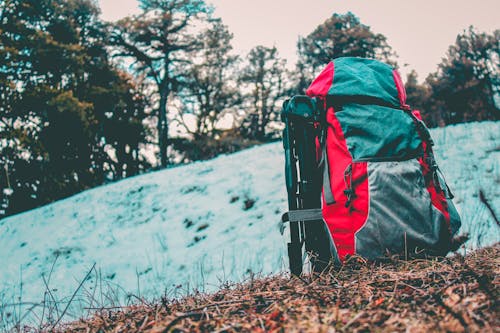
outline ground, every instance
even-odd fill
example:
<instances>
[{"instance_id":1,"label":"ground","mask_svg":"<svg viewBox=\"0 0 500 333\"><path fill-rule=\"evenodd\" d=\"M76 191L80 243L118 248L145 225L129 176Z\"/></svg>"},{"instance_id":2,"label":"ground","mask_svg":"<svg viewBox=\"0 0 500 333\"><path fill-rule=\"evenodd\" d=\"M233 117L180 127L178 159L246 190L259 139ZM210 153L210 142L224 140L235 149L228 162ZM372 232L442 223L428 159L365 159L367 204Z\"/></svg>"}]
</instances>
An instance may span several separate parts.
<instances>
[{"instance_id":1,"label":"ground","mask_svg":"<svg viewBox=\"0 0 500 333\"><path fill-rule=\"evenodd\" d=\"M164 299L155 303L148 303L117 309L102 309L92 317L59 327L59 331L90 332L321 332L500 332L500 319L498 305L500 262L500 243L471 253L464 256L457 254L448 258L404 260L394 258L382 263L368 263L354 256L341 269L331 269L315 276L291 277L285 274L261 278L254 277L243 283L224 287L220 291L209 294L196 294L177 300Z\"/></svg>"}]
</instances>

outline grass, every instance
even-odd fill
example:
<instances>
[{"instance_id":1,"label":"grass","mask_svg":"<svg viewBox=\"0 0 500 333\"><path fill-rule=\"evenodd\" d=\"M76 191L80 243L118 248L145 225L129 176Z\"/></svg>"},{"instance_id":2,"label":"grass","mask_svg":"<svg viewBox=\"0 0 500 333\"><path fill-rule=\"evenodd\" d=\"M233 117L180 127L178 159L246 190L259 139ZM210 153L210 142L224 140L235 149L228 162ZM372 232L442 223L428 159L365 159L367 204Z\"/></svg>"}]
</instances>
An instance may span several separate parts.
<instances>
[{"instance_id":1,"label":"grass","mask_svg":"<svg viewBox=\"0 0 500 333\"><path fill-rule=\"evenodd\" d=\"M409 260L392 259L383 263L369 263L354 256L340 269L328 269L321 274L292 277L285 274L261 278L254 277L243 283L223 286L218 292L209 294L198 293L179 299L164 298L152 304L145 303L124 307L100 308L93 316L70 323L58 325L55 330L79 332L308 332L498 332L500 321L498 306L500 259L500 244L469 253L465 257L458 254L448 258Z\"/></svg>"}]
</instances>

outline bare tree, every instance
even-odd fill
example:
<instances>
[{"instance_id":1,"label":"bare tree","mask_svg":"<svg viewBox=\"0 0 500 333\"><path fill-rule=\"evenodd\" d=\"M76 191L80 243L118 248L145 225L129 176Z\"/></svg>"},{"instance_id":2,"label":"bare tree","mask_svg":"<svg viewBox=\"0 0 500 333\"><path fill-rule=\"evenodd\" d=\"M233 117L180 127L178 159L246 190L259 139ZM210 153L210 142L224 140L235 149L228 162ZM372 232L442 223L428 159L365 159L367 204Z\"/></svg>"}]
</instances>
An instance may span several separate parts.
<instances>
[{"instance_id":1,"label":"bare tree","mask_svg":"<svg viewBox=\"0 0 500 333\"><path fill-rule=\"evenodd\" d=\"M250 112L245 120L243 128L245 134L255 139L262 140L266 138L266 129L269 122L275 119L280 106L277 102L285 95L285 60L279 57L276 47L270 48L262 46L257 46L251 50L248 56L248 63L243 69L240 80L249 90L247 95L247 99L250 103Z\"/></svg>"},{"instance_id":2,"label":"bare tree","mask_svg":"<svg viewBox=\"0 0 500 333\"><path fill-rule=\"evenodd\" d=\"M169 135L168 134L168 112L167 108L169 97L172 93L177 92L183 80L184 73L183 68L191 63L189 54L200 48L200 41L195 37L193 32L195 24L210 15L210 9L203 0L141 0L142 14L125 18L117 22L112 28L112 42L119 49L117 56L128 57L134 60L133 67L137 73L144 74L151 79L154 85L158 103L156 112L158 120L157 125L158 142L161 167L166 167L168 160L167 152Z\"/></svg>"},{"instance_id":3,"label":"bare tree","mask_svg":"<svg viewBox=\"0 0 500 333\"><path fill-rule=\"evenodd\" d=\"M237 57L231 54L232 49L231 42L233 36L220 19L214 19L208 29L200 34L198 38L204 45L187 71L187 79L182 94L182 99L185 106L181 111L178 120L185 129L194 136L195 140L202 137L209 136L213 138L217 131L216 124L224 113L240 103L241 97L236 85L235 76ZM186 121L186 115L194 115L195 125L194 130Z\"/></svg>"}]
</instances>

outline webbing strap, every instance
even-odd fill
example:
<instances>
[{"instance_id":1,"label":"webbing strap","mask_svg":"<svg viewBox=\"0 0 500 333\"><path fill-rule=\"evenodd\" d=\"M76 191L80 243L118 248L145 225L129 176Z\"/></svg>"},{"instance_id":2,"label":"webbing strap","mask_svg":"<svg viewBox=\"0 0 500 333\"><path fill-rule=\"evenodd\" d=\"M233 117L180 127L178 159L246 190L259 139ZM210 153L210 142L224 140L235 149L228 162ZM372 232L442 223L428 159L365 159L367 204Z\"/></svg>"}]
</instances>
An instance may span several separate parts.
<instances>
[{"instance_id":1,"label":"webbing strap","mask_svg":"<svg viewBox=\"0 0 500 333\"><path fill-rule=\"evenodd\" d=\"M336 202L333 195L331 188L330 180L329 165L328 161L326 148L326 144L325 144L322 149L322 161L324 165L323 166L323 189L325 201L327 205L330 205Z\"/></svg>"},{"instance_id":2,"label":"webbing strap","mask_svg":"<svg viewBox=\"0 0 500 333\"><path fill-rule=\"evenodd\" d=\"M454 196L445 179L443 174L437 165L432 148L435 145L431 137L430 132L425 123L414 115L413 112L408 112L413 119L416 125L417 130L422 140L427 143L427 154L430 161L428 162L431 169L433 173L434 181L435 185L439 187L443 190L447 199L453 199ZM444 185L445 188L443 188L443 183Z\"/></svg>"},{"instance_id":3,"label":"webbing strap","mask_svg":"<svg viewBox=\"0 0 500 333\"><path fill-rule=\"evenodd\" d=\"M321 208L317 208L315 209L311 209L293 210L283 214L282 218L282 222L284 223L288 222L309 221L322 221L323 217Z\"/></svg>"},{"instance_id":4,"label":"webbing strap","mask_svg":"<svg viewBox=\"0 0 500 333\"><path fill-rule=\"evenodd\" d=\"M431 146L434 146L434 143L427 127L423 121L418 118L410 111L409 113L410 115L413 119L416 125L416 128L422 140Z\"/></svg>"}]
</instances>

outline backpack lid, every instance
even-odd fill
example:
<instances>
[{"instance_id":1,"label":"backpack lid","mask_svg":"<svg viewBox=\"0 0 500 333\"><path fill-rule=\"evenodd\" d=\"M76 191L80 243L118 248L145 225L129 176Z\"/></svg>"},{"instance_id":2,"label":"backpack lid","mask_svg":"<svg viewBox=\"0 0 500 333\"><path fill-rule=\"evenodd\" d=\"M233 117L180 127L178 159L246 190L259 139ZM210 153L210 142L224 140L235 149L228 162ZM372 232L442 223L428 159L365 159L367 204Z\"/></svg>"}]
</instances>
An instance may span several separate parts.
<instances>
[{"instance_id":1,"label":"backpack lid","mask_svg":"<svg viewBox=\"0 0 500 333\"><path fill-rule=\"evenodd\" d=\"M310 97L331 98L339 101L346 100L350 102L361 101L368 101L368 104L379 104L392 107L408 109L409 108L406 104L406 93L399 73L389 65L379 61L372 59L353 57L342 57L335 59L327 65L311 84L305 93Z\"/></svg>"}]
</instances>

